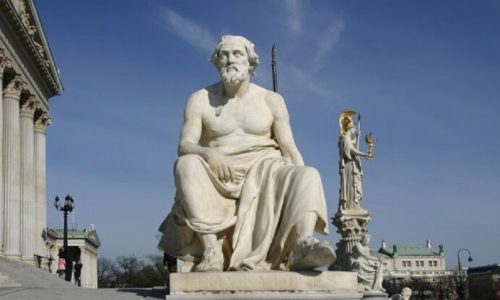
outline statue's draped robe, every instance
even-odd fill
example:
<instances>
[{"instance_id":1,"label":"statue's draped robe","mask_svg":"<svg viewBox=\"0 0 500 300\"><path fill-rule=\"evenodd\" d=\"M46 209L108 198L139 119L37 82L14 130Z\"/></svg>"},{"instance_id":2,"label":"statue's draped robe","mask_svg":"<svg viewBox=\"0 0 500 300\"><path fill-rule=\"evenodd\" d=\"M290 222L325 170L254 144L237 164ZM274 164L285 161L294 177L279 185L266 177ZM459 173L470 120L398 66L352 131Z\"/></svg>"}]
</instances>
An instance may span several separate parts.
<instances>
[{"instance_id":1,"label":"statue's draped robe","mask_svg":"<svg viewBox=\"0 0 500 300\"><path fill-rule=\"evenodd\" d=\"M381 262L367 257L370 255L370 248L359 243L357 243L353 248L351 260L351 270L357 272L358 280L364 286L366 286L370 289L374 289L378 290L382 289L383 272Z\"/></svg>"},{"instance_id":2,"label":"statue's draped robe","mask_svg":"<svg viewBox=\"0 0 500 300\"><path fill-rule=\"evenodd\" d=\"M293 228L306 212L315 212L318 217L314 231L328 235L326 203L320 177L314 168L294 165L283 157L276 142L271 138L258 137L247 139L237 145L223 146L216 148L227 156L236 172L236 180L227 182L221 181L204 159L197 155L188 155L180 156L176 163L176 183L177 189L175 202L170 213L159 228L163 235L159 245L167 254L189 261L199 261L203 253L203 249L198 233L227 233L231 244L229 268L268 269L281 269L295 241ZM181 186L203 191L203 198L189 197L190 193L182 190ZM187 168L181 175L177 172Z\"/></svg>"},{"instance_id":3,"label":"statue's draped robe","mask_svg":"<svg viewBox=\"0 0 500 300\"><path fill-rule=\"evenodd\" d=\"M363 174L359 157L355 154L351 153L351 149L354 145L349 133L345 133L340 136L339 141L340 156L339 163L339 167L341 180L340 189L340 199L339 204L343 210L359 208L362 197L362 176Z\"/></svg>"}]
</instances>

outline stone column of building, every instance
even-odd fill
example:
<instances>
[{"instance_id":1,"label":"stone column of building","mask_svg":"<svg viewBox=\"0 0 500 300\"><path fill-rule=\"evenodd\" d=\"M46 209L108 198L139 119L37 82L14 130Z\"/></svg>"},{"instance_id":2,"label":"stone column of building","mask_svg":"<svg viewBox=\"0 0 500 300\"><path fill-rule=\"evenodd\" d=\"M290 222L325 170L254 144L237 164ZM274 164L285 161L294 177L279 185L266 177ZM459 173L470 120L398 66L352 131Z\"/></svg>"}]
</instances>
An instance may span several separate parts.
<instances>
[{"instance_id":1,"label":"stone column of building","mask_svg":"<svg viewBox=\"0 0 500 300\"><path fill-rule=\"evenodd\" d=\"M89 270L90 264L90 256L88 251L85 247L81 247L81 256L80 258L83 266L82 269L81 277L82 287L87 288L91 288L91 283L90 268Z\"/></svg>"},{"instance_id":2,"label":"stone column of building","mask_svg":"<svg viewBox=\"0 0 500 300\"><path fill-rule=\"evenodd\" d=\"M34 127L33 120L35 109L35 96L32 95L21 104L20 118L21 136L21 145L20 149L21 153L20 183L21 191L21 256L24 261L34 261L34 256L37 244L36 235L36 229L35 192L34 156Z\"/></svg>"},{"instance_id":3,"label":"stone column of building","mask_svg":"<svg viewBox=\"0 0 500 300\"><path fill-rule=\"evenodd\" d=\"M45 256L47 253L45 242L43 238L43 234L46 229L46 213L47 215L46 206L46 131L47 127L50 123L50 119L46 112L41 112L36 118L34 125L34 157L35 191L35 204L36 226L35 235L37 243L35 254Z\"/></svg>"},{"instance_id":4,"label":"stone column of building","mask_svg":"<svg viewBox=\"0 0 500 300\"><path fill-rule=\"evenodd\" d=\"M0 93L0 256L4 253L4 207L4 199L3 176L3 115L3 93ZM0 49L0 91L3 91L3 75L5 68L10 67L10 61L5 55L4 49Z\"/></svg>"},{"instance_id":5,"label":"stone column of building","mask_svg":"<svg viewBox=\"0 0 500 300\"><path fill-rule=\"evenodd\" d=\"M3 91L3 146L4 194L4 225L4 242L5 256L16 258L20 258L20 187L20 121L19 114L20 108L19 104L21 91L25 83L22 79L21 75L16 75Z\"/></svg>"},{"instance_id":6,"label":"stone column of building","mask_svg":"<svg viewBox=\"0 0 500 300\"><path fill-rule=\"evenodd\" d=\"M97 273L97 254L93 249L86 247L81 247L81 256L80 258L83 266L81 276L82 287L87 288L98 288Z\"/></svg>"},{"instance_id":7,"label":"stone column of building","mask_svg":"<svg viewBox=\"0 0 500 300\"><path fill-rule=\"evenodd\" d=\"M97 254L94 254L91 259L91 283L90 288L92 288L97 289L98 287L97 276L98 278L97 265Z\"/></svg>"}]
</instances>

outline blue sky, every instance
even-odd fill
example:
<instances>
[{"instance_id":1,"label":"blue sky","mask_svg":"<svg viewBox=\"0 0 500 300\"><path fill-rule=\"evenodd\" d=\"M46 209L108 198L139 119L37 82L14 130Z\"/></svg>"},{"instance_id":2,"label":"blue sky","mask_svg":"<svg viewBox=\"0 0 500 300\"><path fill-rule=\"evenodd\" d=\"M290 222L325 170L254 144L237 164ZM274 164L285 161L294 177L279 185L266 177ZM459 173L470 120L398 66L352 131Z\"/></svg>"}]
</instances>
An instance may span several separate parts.
<instances>
[{"instance_id":1,"label":"blue sky","mask_svg":"<svg viewBox=\"0 0 500 300\"><path fill-rule=\"evenodd\" d=\"M75 198L74 225L80 228L95 224L102 241L100 256L110 257L133 254L140 256L156 252L157 227L170 209L174 193L173 169L185 101L192 92L217 81L219 75L207 60L217 40L223 34L244 35L255 43L261 61L254 82L271 89L270 50L274 43L278 49L279 90L286 100L296 142L307 164L318 168L322 175L330 216L334 215L338 200L338 113L349 108L362 112L362 131L373 131L377 141L374 160L364 163L365 173L363 206L371 212L373 220L369 225L373 248L378 248L381 240L408 245L424 245L427 238L435 245L444 244L449 268L457 265L455 253L464 246L470 249L477 265L499 262L500 194L499 132L500 96L500 2L496 1L198 1L124 1L72 1L36 1L40 16L65 88L64 95L51 99L51 115L53 122L48 131L48 226L62 226L62 216L50 205L56 195L70 194ZM330 239L335 244L339 238L332 225Z\"/></svg>"}]
</instances>

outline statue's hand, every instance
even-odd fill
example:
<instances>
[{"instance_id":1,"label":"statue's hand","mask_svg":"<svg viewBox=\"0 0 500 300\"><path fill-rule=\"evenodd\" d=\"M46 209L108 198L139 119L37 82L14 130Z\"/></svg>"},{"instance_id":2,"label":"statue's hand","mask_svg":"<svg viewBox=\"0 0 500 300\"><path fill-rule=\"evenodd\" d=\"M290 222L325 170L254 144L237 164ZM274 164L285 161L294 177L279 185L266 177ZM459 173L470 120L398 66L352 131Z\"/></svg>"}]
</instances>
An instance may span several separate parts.
<instances>
[{"instance_id":1,"label":"statue's hand","mask_svg":"<svg viewBox=\"0 0 500 300\"><path fill-rule=\"evenodd\" d=\"M217 175L220 180L226 182L235 180L235 171L228 158L217 150L213 148L205 148L202 154L202 156L211 168Z\"/></svg>"}]
</instances>

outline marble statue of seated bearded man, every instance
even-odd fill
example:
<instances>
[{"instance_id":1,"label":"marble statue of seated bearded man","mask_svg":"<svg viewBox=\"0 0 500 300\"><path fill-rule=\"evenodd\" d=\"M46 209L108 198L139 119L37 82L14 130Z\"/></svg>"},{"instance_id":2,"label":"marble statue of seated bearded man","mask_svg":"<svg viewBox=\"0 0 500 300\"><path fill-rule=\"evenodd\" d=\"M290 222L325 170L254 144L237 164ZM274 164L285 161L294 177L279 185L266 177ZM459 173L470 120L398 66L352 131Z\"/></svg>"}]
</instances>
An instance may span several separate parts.
<instances>
[{"instance_id":1,"label":"marble statue of seated bearded man","mask_svg":"<svg viewBox=\"0 0 500 300\"><path fill-rule=\"evenodd\" d=\"M292 136L287 109L281 96L250 82L250 78L255 72L259 60L252 43L242 36L223 36L210 59L220 72L222 81L193 93L187 102L175 169L176 196L172 210L159 228L163 235L159 245L166 253L181 260L194 262L194 271L250 270L289 269L294 270L311 269L333 263L335 259L334 251L328 242L315 239L312 233L328 234L327 209L320 176L316 169L305 166Z\"/></svg>"}]
</instances>

